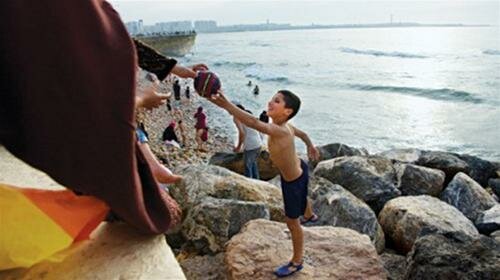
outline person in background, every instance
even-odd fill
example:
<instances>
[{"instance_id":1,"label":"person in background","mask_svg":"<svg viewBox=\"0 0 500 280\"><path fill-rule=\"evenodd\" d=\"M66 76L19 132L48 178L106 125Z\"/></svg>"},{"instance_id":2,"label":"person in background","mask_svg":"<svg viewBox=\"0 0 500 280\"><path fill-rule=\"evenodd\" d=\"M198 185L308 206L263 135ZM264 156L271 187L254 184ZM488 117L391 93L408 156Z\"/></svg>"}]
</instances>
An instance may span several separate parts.
<instances>
[{"instance_id":1,"label":"person in background","mask_svg":"<svg viewBox=\"0 0 500 280\"><path fill-rule=\"evenodd\" d=\"M259 132L254 129L248 127L242 123L237 118L233 118L233 122L234 122L237 128L238 132L238 140L237 144L234 149L234 152L240 152L243 148L244 176L255 179L260 179L259 175L259 171L257 161L258 157L260 153L262 144L262 140ZM250 114L252 114L251 111L247 110L240 104L236 106Z\"/></svg>"},{"instance_id":2,"label":"person in background","mask_svg":"<svg viewBox=\"0 0 500 280\"><path fill-rule=\"evenodd\" d=\"M263 110L261 114L259 116L259 120L265 123L269 123L269 118L266 110ZM263 133L260 132L261 138L262 136L263 143L267 143L267 135Z\"/></svg>"},{"instance_id":3,"label":"person in background","mask_svg":"<svg viewBox=\"0 0 500 280\"><path fill-rule=\"evenodd\" d=\"M185 93L186 100L189 102L190 100L190 90L189 86L186 86Z\"/></svg>"},{"instance_id":4,"label":"person in background","mask_svg":"<svg viewBox=\"0 0 500 280\"><path fill-rule=\"evenodd\" d=\"M253 91L254 95L258 95L260 90L259 89L258 85L255 85L254 90Z\"/></svg>"},{"instance_id":5,"label":"person in background","mask_svg":"<svg viewBox=\"0 0 500 280\"><path fill-rule=\"evenodd\" d=\"M187 146L186 137L186 130L184 125L183 120L178 120L178 124L177 127L181 136L182 141L181 146L182 147L183 147Z\"/></svg>"},{"instance_id":6,"label":"person in background","mask_svg":"<svg viewBox=\"0 0 500 280\"><path fill-rule=\"evenodd\" d=\"M175 131L176 123L175 121L172 121L165 129L163 132L162 137L162 141L163 141L167 144L173 145L174 146L180 148L180 144Z\"/></svg>"},{"instance_id":7,"label":"person in background","mask_svg":"<svg viewBox=\"0 0 500 280\"><path fill-rule=\"evenodd\" d=\"M269 116L267 114L266 110L263 110L261 114L259 116L259 120L265 123L269 123Z\"/></svg>"},{"instance_id":8,"label":"person in background","mask_svg":"<svg viewBox=\"0 0 500 280\"><path fill-rule=\"evenodd\" d=\"M201 106L197 108L197 112L195 113L194 117L196 120L195 128L196 134L196 141L198 145L198 150L203 151L201 152L206 152L207 150L205 149L203 144L208 140L208 135L207 118L203 111L203 106L202 108ZM205 140L202 139L204 138Z\"/></svg>"},{"instance_id":9,"label":"person in background","mask_svg":"<svg viewBox=\"0 0 500 280\"><path fill-rule=\"evenodd\" d=\"M250 79L247 84L248 87L252 86L252 83Z\"/></svg>"}]
</instances>

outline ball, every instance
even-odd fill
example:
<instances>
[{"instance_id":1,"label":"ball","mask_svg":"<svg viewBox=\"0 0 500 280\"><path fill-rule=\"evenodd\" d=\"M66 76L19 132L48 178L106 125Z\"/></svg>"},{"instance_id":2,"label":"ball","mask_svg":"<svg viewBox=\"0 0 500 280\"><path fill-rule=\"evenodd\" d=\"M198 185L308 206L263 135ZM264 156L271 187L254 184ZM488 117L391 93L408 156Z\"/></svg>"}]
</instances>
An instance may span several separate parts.
<instances>
[{"instance_id":1,"label":"ball","mask_svg":"<svg viewBox=\"0 0 500 280\"><path fill-rule=\"evenodd\" d=\"M216 74L212 72L208 71L200 71L196 73L198 74L194 80L194 87L196 91L200 96L205 97L209 97L214 94L216 94L219 89L221 88L221 84L220 80Z\"/></svg>"}]
</instances>

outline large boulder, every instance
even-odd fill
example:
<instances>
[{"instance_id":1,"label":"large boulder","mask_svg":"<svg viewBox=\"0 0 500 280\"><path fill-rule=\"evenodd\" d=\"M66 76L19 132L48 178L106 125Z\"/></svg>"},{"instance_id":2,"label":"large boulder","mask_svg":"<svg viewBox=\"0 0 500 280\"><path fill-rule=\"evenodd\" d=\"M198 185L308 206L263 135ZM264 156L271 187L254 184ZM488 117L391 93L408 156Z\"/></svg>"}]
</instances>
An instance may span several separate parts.
<instances>
[{"instance_id":1,"label":"large boulder","mask_svg":"<svg viewBox=\"0 0 500 280\"><path fill-rule=\"evenodd\" d=\"M489 209L494 206L496 202L491 195L476 182L464 173L461 172L456 174L452 181L450 182L441 195L441 199L460 210L464 215L472 221L476 221L476 220L481 212Z\"/></svg>"},{"instance_id":2,"label":"large boulder","mask_svg":"<svg viewBox=\"0 0 500 280\"><path fill-rule=\"evenodd\" d=\"M352 229L364 234L368 235L374 244L378 252L382 252L385 246L385 239L384 234L375 214L372 209L362 201L343 188L342 186L334 184L321 177L313 183L312 188L313 209L319 217L318 222L314 223L314 226L330 225L336 227L343 227Z\"/></svg>"},{"instance_id":3,"label":"large boulder","mask_svg":"<svg viewBox=\"0 0 500 280\"><path fill-rule=\"evenodd\" d=\"M410 148L406 149L393 149L377 154L378 155L385 157L395 162L414 164L418 161L422 152L421 150Z\"/></svg>"},{"instance_id":4,"label":"large boulder","mask_svg":"<svg viewBox=\"0 0 500 280\"><path fill-rule=\"evenodd\" d=\"M345 228L336 228L328 226L304 228L304 269L294 275L293 279L386 279L384 269L374 247L367 236ZM273 279L273 271L279 266L289 261L292 254L291 238L285 224L264 220L252 220L244 226L241 232L233 237L226 245L225 262L229 279L248 280Z\"/></svg>"},{"instance_id":5,"label":"large boulder","mask_svg":"<svg viewBox=\"0 0 500 280\"><path fill-rule=\"evenodd\" d=\"M323 177L335 184L339 184L364 201L377 213L382 209L383 205L389 200L402 194L396 187L397 178L395 170L390 160L379 156L370 156L366 157L358 156L351 157L342 157L320 162L314 171L314 175Z\"/></svg>"},{"instance_id":6,"label":"large boulder","mask_svg":"<svg viewBox=\"0 0 500 280\"><path fill-rule=\"evenodd\" d=\"M244 170L243 153L230 153L218 152L213 155L210 159L208 164L220 166L242 175L244 174ZM269 155L269 152L265 150L262 150L258 158L257 162L259 170L260 179L265 180L269 180L279 174L279 170L275 167L273 165Z\"/></svg>"},{"instance_id":7,"label":"large boulder","mask_svg":"<svg viewBox=\"0 0 500 280\"><path fill-rule=\"evenodd\" d=\"M209 197L205 197L202 201L193 208L188 214L182 225L182 232L184 239L188 241L198 252L214 254L223 251L224 244L234 235L239 232L242 226L247 222L253 219L269 219L269 211L267 205L261 202L249 202L236 200L220 199Z\"/></svg>"},{"instance_id":8,"label":"large boulder","mask_svg":"<svg viewBox=\"0 0 500 280\"><path fill-rule=\"evenodd\" d=\"M474 239L460 233L431 233L418 238L412 250L408 255L408 264L405 279L413 280L426 279L454 280L459 279L468 279L497 280L500 276L500 243L491 238L484 236L479 236Z\"/></svg>"},{"instance_id":9,"label":"large boulder","mask_svg":"<svg viewBox=\"0 0 500 280\"><path fill-rule=\"evenodd\" d=\"M445 177L445 173L441 170L424 167L411 164L400 164L398 163L394 165L398 175L399 187L403 195L424 195L439 196L443 188Z\"/></svg>"},{"instance_id":10,"label":"large boulder","mask_svg":"<svg viewBox=\"0 0 500 280\"><path fill-rule=\"evenodd\" d=\"M454 177L456 173L461 172L468 173L470 169L467 163L456 155L451 153L439 151L422 151L419 158L415 164L444 171L446 175L445 184L447 184Z\"/></svg>"},{"instance_id":11,"label":"large boulder","mask_svg":"<svg viewBox=\"0 0 500 280\"><path fill-rule=\"evenodd\" d=\"M314 167L321 161L327 160L339 157L346 156L367 156L368 153L365 148L359 149L343 144L339 143L334 143L321 146L317 147L320 153L320 158L316 161L311 161L311 165Z\"/></svg>"},{"instance_id":12,"label":"large boulder","mask_svg":"<svg viewBox=\"0 0 500 280\"><path fill-rule=\"evenodd\" d=\"M485 188L488 184L489 178L495 177L496 167L494 163L487 161L477 157L465 154L461 154L456 156L466 162L469 170L467 174L473 179Z\"/></svg>"},{"instance_id":13,"label":"large boulder","mask_svg":"<svg viewBox=\"0 0 500 280\"><path fill-rule=\"evenodd\" d=\"M500 205L498 204L485 211L481 212L475 222L475 224L478 230L482 233L487 235L495 231L500 230Z\"/></svg>"},{"instance_id":14,"label":"large boulder","mask_svg":"<svg viewBox=\"0 0 500 280\"><path fill-rule=\"evenodd\" d=\"M253 202L264 202L269 208L271 219L280 221L284 220L282 196L281 191L278 187L263 181L249 179L245 177L221 167L210 165L187 165L175 170L185 178L170 189L170 193L176 200L181 207L185 216L190 213L188 212L205 197L209 196L224 199L230 199Z\"/></svg>"},{"instance_id":15,"label":"large boulder","mask_svg":"<svg viewBox=\"0 0 500 280\"><path fill-rule=\"evenodd\" d=\"M386 252L380 255L380 256L387 274L387 279L390 280L403 280L406 270L406 257L404 256Z\"/></svg>"},{"instance_id":16,"label":"large boulder","mask_svg":"<svg viewBox=\"0 0 500 280\"><path fill-rule=\"evenodd\" d=\"M493 178L489 180L488 184L491 188L497 197L500 197L500 179L498 178Z\"/></svg>"},{"instance_id":17,"label":"large boulder","mask_svg":"<svg viewBox=\"0 0 500 280\"><path fill-rule=\"evenodd\" d=\"M179 262L185 274L187 279L192 280L225 280L227 279L223 261L224 259L224 253L220 253L214 256L211 255L197 256L181 260Z\"/></svg>"},{"instance_id":18,"label":"large boulder","mask_svg":"<svg viewBox=\"0 0 500 280\"><path fill-rule=\"evenodd\" d=\"M402 253L406 253L410 251L421 230L425 228L436 229L443 232L454 231L461 231L470 236L477 236L478 232L471 221L468 220L460 211L446 203L445 203L434 197L424 195L419 196L413 196L399 197L392 200L387 203L379 215L379 221L383 229L386 236L392 243L397 250Z\"/></svg>"}]
</instances>

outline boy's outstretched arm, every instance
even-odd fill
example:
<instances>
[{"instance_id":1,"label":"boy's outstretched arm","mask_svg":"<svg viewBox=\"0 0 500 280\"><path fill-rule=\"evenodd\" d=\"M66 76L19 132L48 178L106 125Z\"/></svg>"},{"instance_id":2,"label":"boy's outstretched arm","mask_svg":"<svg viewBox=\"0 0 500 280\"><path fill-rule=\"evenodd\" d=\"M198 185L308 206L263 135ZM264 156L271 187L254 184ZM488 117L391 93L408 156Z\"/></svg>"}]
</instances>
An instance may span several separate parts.
<instances>
[{"instance_id":1,"label":"boy's outstretched arm","mask_svg":"<svg viewBox=\"0 0 500 280\"><path fill-rule=\"evenodd\" d=\"M245 136L245 132L241 124L238 119L234 118L234 122L237 128L238 132L238 142L236 146L233 150L235 152L240 152L241 149L243 145Z\"/></svg>"},{"instance_id":2,"label":"boy's outstretched arm","mask_svg":"<svg viewBox=\"0 0 500 280\"><path fill-rule=\"evenodd\" d=\"M211 96L208 100L220 107L224 109L242 123L247 126L263 133L273 136L277 136L286 135L287 129L283 127L270 123L265 123L259 120L259 119L239 108L231 102L227 100L222 90L219 90L217 94Z\"/></svg>"},{"instance_id":3,"label":"boy's outstretched arm","mask_svg":"<svg viewBox=\"0 0 500 280\"><path fill-rule=\"evenodd\" d=\"M306 144L309 158L313 159L314 160L319 160L320 156L319 150L315 147L307 134L303 131L291 125L289 126L293 128L295 136L299 138Z\"/></svg>"}]
</instances>

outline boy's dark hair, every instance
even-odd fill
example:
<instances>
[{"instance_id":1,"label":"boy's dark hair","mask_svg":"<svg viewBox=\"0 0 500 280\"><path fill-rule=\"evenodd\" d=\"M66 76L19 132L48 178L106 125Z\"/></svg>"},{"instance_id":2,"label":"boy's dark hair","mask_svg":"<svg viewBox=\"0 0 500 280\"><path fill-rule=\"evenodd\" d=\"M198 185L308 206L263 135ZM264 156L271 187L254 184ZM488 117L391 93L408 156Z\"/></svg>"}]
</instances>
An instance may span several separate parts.
<instances>
[{"instance_id":1,"label":"boy's dark hair","mask_svg":"<svg viewBox=\"0 0 500 280\"><path fill-rule=\"evenodd\" d=\"M295 116L298 112L300 108L301 102L299 97L290 91L288 90L279 90L278 93L280 93L284 96L285 108L293 109L292 110L292 114L289 115L287 120L289 120Z\"/></svg>"}]
</instances>

